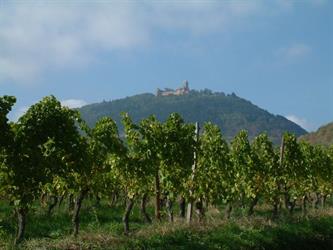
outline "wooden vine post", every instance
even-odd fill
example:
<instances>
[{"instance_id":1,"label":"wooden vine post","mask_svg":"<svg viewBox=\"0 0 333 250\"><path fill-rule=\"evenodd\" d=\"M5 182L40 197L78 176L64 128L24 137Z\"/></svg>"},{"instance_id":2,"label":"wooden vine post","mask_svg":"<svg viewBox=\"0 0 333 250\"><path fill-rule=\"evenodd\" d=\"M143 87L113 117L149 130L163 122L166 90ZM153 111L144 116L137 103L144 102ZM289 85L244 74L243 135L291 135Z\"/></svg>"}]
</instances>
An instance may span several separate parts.
<instances>
[{"instance_id":1,"label":"wooden vine post","mask_svg":"<svg viewBox=\"0 0 333 250\"><path fill-rule=\"evenodd\" d=\"M193 205L194 201L193 196L193 188L191 187L189 191L190 196L189 201L187 208L187 223L190 223L192 219L193 211ZM197 163L197 147L195 147L193 158L194 159L192 167L191 181L193 184L196 169ZM196 145L197 145L199 138L199 124L200 123L196 122L195 137L195 141Z\"/></svg>"},{"instance_id":2,"label":"wooden vine post","mask_svg":"<svg viewBox=\"0 0 333 250\"><path fill-rule=\"evenodd\" d=\"M284 152L285 145L284 142L284 136L282 136L280 148L279 163L278 161L280 171L280 175L282 170L283 171ZM277 218L278 217L280 201L279 194L275 194L273 200L274 198L273 211L273 218ZM280 193L284 188L284 184L283 184L280 179L277 183L278 193Z\"/></svg>"},{"instance_id":3,"label":"wooden vine post","mask_svg":"<svg viewBox=\"0 0 333 250\"><path fill-rule=\"evenodd\" d=\"M284 136L282 136L282 139L280 149L280 156L279 163L281 168L283 167L284 153L284 146L285 148L284 141Z\"/></svg>"}]
</instances>

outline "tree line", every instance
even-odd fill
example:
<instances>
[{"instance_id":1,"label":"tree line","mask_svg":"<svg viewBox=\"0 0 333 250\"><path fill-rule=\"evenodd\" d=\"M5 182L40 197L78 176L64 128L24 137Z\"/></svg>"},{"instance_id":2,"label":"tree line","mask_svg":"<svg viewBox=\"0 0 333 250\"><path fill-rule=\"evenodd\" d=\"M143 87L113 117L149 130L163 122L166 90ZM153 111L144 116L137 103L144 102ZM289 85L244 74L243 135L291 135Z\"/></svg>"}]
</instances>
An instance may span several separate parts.
<instances>
[{"instance_id":1,"label":"tree line","mask_svg":"<svg viewBox=\"0 0 333 250\"><path fill-rule=\"evenodd\" d=\"M9 202L12 206L17 218L17 229L16 242L19 243L24 237L27 214L35 202L48 202L48 216L50 216L54 207L66 198L72 215L73 235L77 236L79 232L81 205L89 195L95 197L97 202L103 197L110 200L122 197L125 203L123 216L124 232L129 233L129 216L136 200L140 200L140 209L144 220L149 224L152 220L146 210L147 202L153 197L155 209L155 221L162 221L161 210L165 209L169 222L174 220L174 205L179 202L179 216L185 218L190 223L193 209L198 215L199 220L203 220L208 206L212 206L223 203L225 207L224 216L229 219L234 207L241 206L247 211L247 215L251 217L257 204L260 200L272 206L272 216L277 217L282 209L286 209L292 214L296 205L301 207L305 215L309 205L316 207L325 206L326 199L333 193L333 147L314 146L302 141L298 142L296 136L287 132L283 135L281 147L276 149L266 134L262 133L250 142L246 131L241 130L229 144L225 139L218 126L207 122L200 131L196 124L186 123L179 114L173 113L163 122L158 121L153 115L135 124L127 113L121 115L126 137L120 138L116 123L109 117L101 118L92 129L81 118L79 112L65 107L52 95L31 106L16 122L9 122L7 116L16 100L13 96L2 96L0 102L0 199Z\"/></svg>"}]
</instances>

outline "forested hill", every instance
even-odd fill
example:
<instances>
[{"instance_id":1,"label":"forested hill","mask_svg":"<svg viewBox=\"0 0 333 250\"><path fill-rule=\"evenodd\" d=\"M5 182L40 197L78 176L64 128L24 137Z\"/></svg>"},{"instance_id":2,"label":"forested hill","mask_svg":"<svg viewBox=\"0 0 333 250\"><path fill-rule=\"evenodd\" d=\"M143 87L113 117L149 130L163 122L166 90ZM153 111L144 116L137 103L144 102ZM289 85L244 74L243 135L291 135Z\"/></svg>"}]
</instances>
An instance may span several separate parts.
<instances>
[{"instance_id":1,"label":"forested hill","mask_svg":"<svg viewBox=\"0 0 333 250\"><path fill-rule=\"evenodd\" d=\"M203 91L191 91L188 95L178 96L156 96L152 94L143 94L112 101L92 104L79 108L82 116L90 126L93 126L98 119L104 116L111 116L122 131L120 112L128 112L134 121L137 122L153 113L161 121L165 120L171 112L176 112L181 114L185 121L190 122L198 121L201 125L208 120L220 126L225 137L229 140L242 129L247 129L250 139L262 132L266 131L274 143L279 143L281 136L284 131L289 131L294 133L298 136L305 134L307 132L296 124L279 115L273 115L248 101L239 97L234 94L226 95L223 93L215 93L209 90Z\"/></svg>"},{"instance_id":2,"label":"forested hill","mask_svg":"<svg viewBox=\"0 0 333 250\"><path fill-rule=\"evenodd\" d=\"M309 142L313 144L319 144L329 146L329 145L333 145L333 122L330 123L321 127L315 132L310 133L306 135L300 137L300 140L304 140Z\"/></svg>"}]
</instances>

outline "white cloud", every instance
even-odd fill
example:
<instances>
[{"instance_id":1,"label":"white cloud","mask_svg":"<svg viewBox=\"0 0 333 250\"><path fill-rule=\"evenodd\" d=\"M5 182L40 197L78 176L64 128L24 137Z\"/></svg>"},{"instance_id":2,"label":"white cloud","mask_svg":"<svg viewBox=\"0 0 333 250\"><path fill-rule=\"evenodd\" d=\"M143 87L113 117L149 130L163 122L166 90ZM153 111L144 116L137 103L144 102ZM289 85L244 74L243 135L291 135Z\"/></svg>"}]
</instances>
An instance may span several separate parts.
<instances>
[{"instance_id":1,"label":"white cloud","mask_svg":"<svg viewBox=\"0 0 333 250\"><path fill-rule=\"evenodd\" d=\"M17 83L30 83L36 81L46 71L67 68L87 67L95 61L99 52L111 52L117 50L131 49L149 45L153 41L155 31L170 29L171 31L180 30L191 34L198 35L224 30L226 26L230 26L237 18L247 16L257 12L257 7L261 5L261 0L248 2L228 1L223 2L217 1L147 1L139 3L128 1L98 1L94 2L86 1L29 1L25 2L17 1L9 1L2 4L0 8L0 83L6 81Z\"/></svg>"},{"instance_id":2,"label":"white cloud","mask_svg":"<svg viewBox=\"0 0 333 250\"><path fill-rule=\"evenodd\" d=\"M299 59L304 57L311 53L311 48L309 45L302 43L294 43L287 47L280 48L276 51L276 55L283 58L291 61Z\"/></svg>"},{"instance_id":3,"label":"white cloud","mask_svg":"<svg viewBox=\"0 0 333 250\"><path fill-rule=\"evenodd\" d=\"M292 114L290 115L285 116L287 119L297 124L303 128L308 131L313 131L315 128L311 123L304 118L299 117L295 115Z\"/></svg>"},{"instance_id":4,"label":"white cloud","mask_svg":"<svg viewBox=\"0 0 333 250\"><path fill-rule=\"evenodd\" d=\"M89 104L86 101L78 99L69 99L61 101L62 106L65 106L71 108L79 108L83 106Z\"/></svg>"},{"instance_id":5,"label":"white cloud","mask_svg":"<svg viewBox=\"0 0 333 250\"><path fill-rule=\"evenodd\" d=\"M89 66L97 60L99 54L122 50L129 50L149 46L153 43L157 33L165 31L169 32L180 31L192 35L200 36L215 32L223 32L231 30L245 18L265 13L272 7L264 0L246 1L200 1L196 0L188 1L145 1L141 2L127 1L4 1L0 1L0 83L7 81L15 83L31 83L35 81L49 70L55 71L63 69L80 68ZM285 53L294 54L302 54L306 48L294 49ZM309 1L321 2L324 0L310 0Z\"/></svg>"},{"instance_id":6,"label":"white cloud","mask_svg":"<svg viewBox=\"0 0 333 250\"><path fill-rule=\"evenodd\" d=\"M108 51L118 49L125 49L144 44L149 38L145 26L140 21L133 5L123 5L118 2L111 4L102 3L94 5L90 3L82 4L46 2L48 3L33 2L23 3L19 2L15 4L8 4L0 8L0 83L6 80L22 83L26 82L30 83L47 70L56 70L71 67L84 67L94 61L94 54L99 51Z\"/></svg>"}]
</instances>

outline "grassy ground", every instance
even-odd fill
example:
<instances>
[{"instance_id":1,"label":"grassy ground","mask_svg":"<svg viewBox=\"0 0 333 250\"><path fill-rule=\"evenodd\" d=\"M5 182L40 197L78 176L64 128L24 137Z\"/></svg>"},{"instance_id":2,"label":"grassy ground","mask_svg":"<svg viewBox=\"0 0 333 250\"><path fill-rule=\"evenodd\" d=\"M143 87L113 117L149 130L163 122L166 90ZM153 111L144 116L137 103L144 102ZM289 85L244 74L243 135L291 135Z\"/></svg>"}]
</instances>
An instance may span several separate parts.
<instances>
[{"instance_id":1,"label":"grassy ground","mask_svg":"<svg viewBox=\"0 0 333 250\"><path fill-rule=\"evenodd\" d=\"M136 207L131 216L131 233L128 237L124 235L121 220L123 209L119 207L110 208L104 203L97 209L86 201L82 212L80 236L76 239L70 236L71 228L70 217L65 206L56 209L52 217L48 218L45 212L45 208L35 207L29 214L27 224L26 239L18 249L152 249L276 249L333 249L333 209L310 211L308 218L303 218L297 213L292 218L283 214L278 220L272 221L266 207L262 206L257 209L255 216L248 218L241 216L241 211L237 212L232 219L225 221L218 209L212 208L207 212L206 221L200 224L194 221L190 226L183 221L178 219L172 224L166 222L156 223L145 225ZM16 228L15 219L9 207L5 204L0 202L0 249L15 249L12 243ZM154 214L151 206L149 213Z\"/></svg>"}]
</instances>

